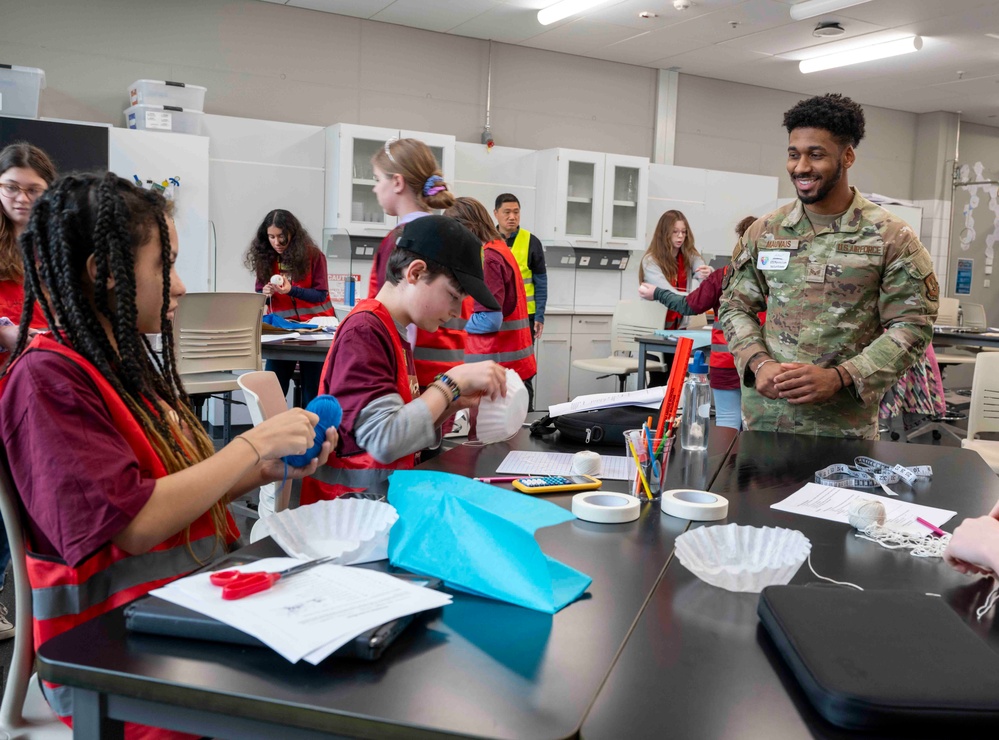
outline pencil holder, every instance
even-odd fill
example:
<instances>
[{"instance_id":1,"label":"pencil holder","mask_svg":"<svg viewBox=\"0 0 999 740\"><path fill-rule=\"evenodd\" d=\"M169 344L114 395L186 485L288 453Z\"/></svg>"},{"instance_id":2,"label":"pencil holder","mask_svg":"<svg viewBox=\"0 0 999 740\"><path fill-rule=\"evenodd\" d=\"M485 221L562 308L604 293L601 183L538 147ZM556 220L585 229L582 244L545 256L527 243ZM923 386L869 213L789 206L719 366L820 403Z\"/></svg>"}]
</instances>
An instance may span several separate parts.
<instances>
[{"instance_id":1,"label":"pencil holder","mask_svg":"<svg viewBox=\"0 0 999 740\"><path fill-rule=\"evenodd\" d=\"M626 455L631 459L637 461L636 475L628 492L644 500L658 500L662 495L667 466L674 437L660 438L646 436L642 429L625 431Z\"/></svg>"}]
</instances>

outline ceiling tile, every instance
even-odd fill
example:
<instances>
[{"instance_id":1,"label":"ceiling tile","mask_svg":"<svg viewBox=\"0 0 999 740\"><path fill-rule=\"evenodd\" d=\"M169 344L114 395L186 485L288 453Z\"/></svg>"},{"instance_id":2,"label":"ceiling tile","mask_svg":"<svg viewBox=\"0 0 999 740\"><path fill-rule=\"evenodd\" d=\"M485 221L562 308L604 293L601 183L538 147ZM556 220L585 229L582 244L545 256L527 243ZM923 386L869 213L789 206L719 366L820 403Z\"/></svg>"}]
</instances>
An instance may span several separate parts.
<instances>
[{"instance_id":1,"label":"ceiling tile","mask_svg":"<svg viewBox=\"0 0 999 740\"><path fill-rule=\"evenodd\" d=\"M845 45L848 40L855 37L885 31L882 27L858 21L835 17L843 25L845 33L841 36L830 38L819 38L812 35L817 24L812 21L797 21L724 42L728 46L756 52L774 55L782 54L789 55L800 50L812 50L812 55L819 53L832 53L835 47L828 51L816 52L818 48L833 45ZM809 56L806 54L795 58L803 58Z\"/></svg>"},{"instance_id":2,"label":"ceiling tile","mask_svg":"<svg viewBox=\"0 0 999 740\"><path fill-rule=\"evenodd\" d=\"M370 18L373 20L433 31L445 32L490 10L497 5L496 0L436 0L431 3L424 0L396 0L387 7Z\"/></svg>"},{"instance_id":3,"label":"ceiling tile","mask_svg":"<svg viewBox=\"0 0 999 740\"><path fill-rule=\"evenodd\" d=\"M651 62L674 53L682 53L706 46L706 42L688 37L679 31L677 27L669 27L638 35L629 39L594 50L593 54L599 58L628 63L652 66Z\"/></svg>"},{"instance_id":4,"label":"ceiling tile","mask_svg":"<svg viewBox=\"0 0 999 740\"><path fill-rule=\"evenodd\" d=\"M599 23L583 18L537 35L523 43L527 46L577 55L580 46L595 48L609 45L637 35L634 29L605 23Z\"/></svg>"},{"instance_id":5,"label":"ceiling tile","mask_svg":"<svg viewBox=\"0 0 999 740\"><path fill-rule=\"evenodd\" d=\"M294 7L361 18L368 18L392 4L393 0L288 0L287 5Z\"/></svg>"},{"instance_id":6,"label":"ceiling tile","mask_svg":"<svg viewBox=\"0 0 999 740\"><path fill-rule=\"evenodd\" d=\"M450 28L449 33L477 38L488 39L505 43L520 43L545 32L546 27L538 23L536 10L518 7L508 3L501 3L472 19ZM577 50L576 54L583 53Z\"/></svg>"},{"instance_id":7,"label":"ceiling tile","mask_svg":"<svg viewBox=\"0 0 999 740\"><path fill-rule=\"evenodd\" d=\"M679 11L672 7L672 0L625 0L606 6L602 6L584 15L589 20L611 23L631 27L640 32L676 25L719 10L744 4L745 0L694 0L690 8L684 11ZM656 18L644 19L638 16L643 11L650 11L658 14Z\"/></svg>"}]
</instances>

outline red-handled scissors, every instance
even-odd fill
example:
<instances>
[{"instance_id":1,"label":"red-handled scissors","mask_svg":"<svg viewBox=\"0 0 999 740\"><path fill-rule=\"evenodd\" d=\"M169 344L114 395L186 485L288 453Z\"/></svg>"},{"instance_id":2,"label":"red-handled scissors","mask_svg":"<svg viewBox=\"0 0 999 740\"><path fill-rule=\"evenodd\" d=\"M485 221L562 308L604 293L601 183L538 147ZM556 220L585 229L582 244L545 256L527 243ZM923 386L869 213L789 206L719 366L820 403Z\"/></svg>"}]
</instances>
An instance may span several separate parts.
<instances>
[{"instance_id":1,"label":"red-handled scissors","mask_svg":"<svg viewBox=\"0 0 999 740\"><path fill-rule=\"evenodd\" d=\"M215 572L210 575L210 582L214 585L222 587L222 600L236 600L266 590L283 577L287 577L332 560L337 556L328 556L307 562L279 572L272 573L259 571L251 572L232 570Z\"/></svg>"}]
</instances>

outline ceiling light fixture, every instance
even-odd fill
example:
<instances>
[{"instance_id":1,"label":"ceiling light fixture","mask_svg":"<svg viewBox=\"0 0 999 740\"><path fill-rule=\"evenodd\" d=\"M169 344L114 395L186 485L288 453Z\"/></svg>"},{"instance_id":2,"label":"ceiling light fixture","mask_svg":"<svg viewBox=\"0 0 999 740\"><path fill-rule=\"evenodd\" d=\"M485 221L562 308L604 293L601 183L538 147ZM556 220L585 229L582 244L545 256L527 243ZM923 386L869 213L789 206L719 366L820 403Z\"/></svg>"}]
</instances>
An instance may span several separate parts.
<instances>
[{"instance_id":1,"label":"ceiling light fixture","mask_svg":"<svg viewBox=\"0 0 999 740\"><path fill-rule=\"evenodd\" d=\"M870 1L871 0L806 0L791 6L790 11L790 17L794 20L802 20L825 14L834 12Z\"/></svg>"},{"instance_id":2,"label":"ceiling light fixture","mask_svg":"<svg viewBox=\"0 0 999 740\"><path fill-rule=\"evenodd\" d=\"M568 17L574 15L584 12L594 7L608 2L608 0L563 0L540 10L537 15L538 21L541 25L548 25Z\"/></svg>"},{"instance_id":3,"label":"ceiling light fixture","mask_svg":"<svg viewBox=\"0 0 999 740\"><path fill-rule=\"evenodd\" d=\"M891 41L878 43L867 46L804 60L799 63L799 69L802 74L806 74L829 69L891 57L917 51L922 48L922 38L918 35Z\"/></svg>"}]
</instances>

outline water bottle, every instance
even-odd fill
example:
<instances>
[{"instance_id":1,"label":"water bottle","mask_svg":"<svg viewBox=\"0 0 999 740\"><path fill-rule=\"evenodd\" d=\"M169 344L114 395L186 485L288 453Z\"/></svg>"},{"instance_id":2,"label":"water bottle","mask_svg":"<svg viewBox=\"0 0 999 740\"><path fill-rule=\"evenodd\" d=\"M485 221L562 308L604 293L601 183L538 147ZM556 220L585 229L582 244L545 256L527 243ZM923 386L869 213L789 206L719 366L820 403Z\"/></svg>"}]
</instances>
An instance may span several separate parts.
<instances>
[{"instance_id":1,"label":"water bottle","mask_svg":"<svg viewBox=\"0 0 999 740\"><path fill-rule=\"evenodd\" d=\"M711 403L711 393L707 376L708 368L703 351L697 350L688 364L688 377L684 384L682 400L683 404L683 413L681 422L680 439L682 448L688 450L706 450Z\"/></svg>"}]
</instances>

